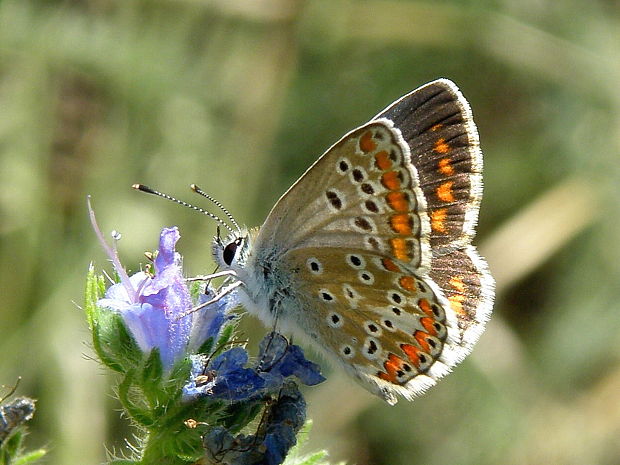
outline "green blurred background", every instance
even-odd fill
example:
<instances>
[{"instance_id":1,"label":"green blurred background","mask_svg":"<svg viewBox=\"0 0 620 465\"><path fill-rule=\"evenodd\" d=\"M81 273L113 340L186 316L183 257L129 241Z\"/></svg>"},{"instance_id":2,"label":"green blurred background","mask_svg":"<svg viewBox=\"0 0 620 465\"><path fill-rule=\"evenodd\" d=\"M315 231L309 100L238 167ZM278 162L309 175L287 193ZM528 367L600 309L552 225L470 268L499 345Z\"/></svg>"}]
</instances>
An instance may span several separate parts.
<instances>
[{"instance_id":1,"label":"green blurred background","mask_svg":"<svg viewBox=\"0 0 620 465\"><path fill-rule=\"evenodd\" d=\"M189 274L211 272L210 243L215 224L202 216L129 189L137 181L204 205L187 187L193 181L224 202L244 224L259 225L277 198L333 142L404 93L439 76L454 79L472 105L485 156L485 191L477 241L497 280L497 299L493 318L471 357L422 398L390 407L329 368L327 383L307 391L314 427L308 449L329 448L333 461L346 460L351 464L620 464L620 201L620 3L616 0L470 0L466 1L298 0L0 0L0 383L9 385L22 375L19 393L39 398L29 443L50 446L50 465L101 464L107 450L122 451L131 430L119 415L108 375L93 359L81 306L85 273L91 259L101 268L109 267L86 218L86 195L90 193L103 230L123 232L120 248L124 263L135 271L145 250L155 248L161 226L178 225L183 236L179 245ZM246 318L243 331L255 338L264 331L256 319Z\"/></svg>"}]
</instances>

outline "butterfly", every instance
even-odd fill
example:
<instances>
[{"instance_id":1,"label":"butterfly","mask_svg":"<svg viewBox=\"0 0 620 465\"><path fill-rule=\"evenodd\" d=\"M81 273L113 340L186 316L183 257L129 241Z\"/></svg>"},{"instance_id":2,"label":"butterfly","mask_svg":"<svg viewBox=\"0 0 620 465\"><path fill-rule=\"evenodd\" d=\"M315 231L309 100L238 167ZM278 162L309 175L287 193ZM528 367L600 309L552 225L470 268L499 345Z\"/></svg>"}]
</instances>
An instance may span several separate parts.
<instances>
[{"instance_id":1,"label":"butterfly","mask_svg":"<svg viewBox=\"0 0 620 465\"><path fill-rule=\"evenodd\" d=\"M370 391L394 405L399 395L411 400L431 386L471 352L492 310L494 282L485 263L472 244L482 195L482 155L469 104L454 83L444 78L424 85L397 100L365 124L351 131L324 153L275 204L260 229L239 228L224 240L215 238L212 252L223 273L229 275L244 307L270 327L295 335L322 352Z\"/></svg>"}]
</instances>

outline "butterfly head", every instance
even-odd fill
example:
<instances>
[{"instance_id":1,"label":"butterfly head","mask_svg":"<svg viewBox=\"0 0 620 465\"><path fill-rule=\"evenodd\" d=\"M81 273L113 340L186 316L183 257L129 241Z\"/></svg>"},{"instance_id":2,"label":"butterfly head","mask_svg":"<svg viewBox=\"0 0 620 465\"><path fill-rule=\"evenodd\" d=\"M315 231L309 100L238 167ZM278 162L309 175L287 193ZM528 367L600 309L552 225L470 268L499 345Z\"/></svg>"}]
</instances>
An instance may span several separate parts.
<instances>
[{"instance_id":1,"label":"butterfly head","mask_svg":"<svg viewBox=\"0 0 620 465\"><path fill-rule=\"evenodd\" d=\"M239 231L235 231L224 239L221 238L219 234L214 238L212 248L214 259L221 269L226 270L237 270L244 267L247 261L250 249L251 241L251 233L246 229L240 229Z\"/></svg>"}]
</instances>

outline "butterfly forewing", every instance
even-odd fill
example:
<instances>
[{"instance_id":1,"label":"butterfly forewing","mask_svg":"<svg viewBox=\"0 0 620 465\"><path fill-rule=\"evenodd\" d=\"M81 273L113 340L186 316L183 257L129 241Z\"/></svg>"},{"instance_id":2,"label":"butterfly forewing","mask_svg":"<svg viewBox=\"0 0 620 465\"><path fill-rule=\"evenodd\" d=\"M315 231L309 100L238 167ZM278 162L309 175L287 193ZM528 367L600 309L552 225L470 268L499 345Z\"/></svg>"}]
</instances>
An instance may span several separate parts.
<instances>
[{"instance_id":1,"label":"butterfly forewing","mask_svg":"<svg viewBox=\"0 0 620 465\"><path fill-rule=\"evenodd\" d=\"M324 154L280 200L273 209L260 232L257 243L266 238L278 237L277 244L284 243L283 251L303 247L345 247L365 249L390 255L417 268L429 269L430 261L430 251L427 237L429 228L424 197L419 187L415 168L411 165L407 146L388 120L379 120L367 124L351 132ZM300 192L304 195L291 195Z\"/></svg>"}]
</instances>

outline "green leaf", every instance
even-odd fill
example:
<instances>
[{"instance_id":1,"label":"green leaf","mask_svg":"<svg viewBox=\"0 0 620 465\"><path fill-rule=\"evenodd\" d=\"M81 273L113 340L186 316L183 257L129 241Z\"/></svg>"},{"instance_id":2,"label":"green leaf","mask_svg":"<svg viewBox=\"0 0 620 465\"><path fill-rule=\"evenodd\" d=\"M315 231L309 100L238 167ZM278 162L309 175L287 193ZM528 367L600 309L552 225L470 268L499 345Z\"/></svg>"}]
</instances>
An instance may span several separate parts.
<instances>
[{"instance_id":1,"label":"green leaf","mask_svg":"<svg viewBox=\"0 0 620 465\"><path fill-rule=\"evenodd\" d=\"M163 371L163 366L161 360L159 348L154 348L145 361L142 367L140 375L140 385L147 398L150 405L157 405L164 401L163 397L163 393L161 388Z\"/></svg>"},{"instance_id":2,"label":"green leaf","mask_svg":"<svg viewBox=\"0 0 620 465\"><path fill-rule=\"evenodd\" d=\"M232 337L236 328L236 324L227 324L222 330L217 343L218 349L228 344Z\"/></svg>"},{"instance_id":3,"label":"green leaf","mask_svg":"<svg viewBox=\"0 0 620 465\"><path fill-rule=\"evenodd\" d=\"M203 282L199 281L191 281L188 286L189 288L190 296L193 302L198 302L199 300L200 294L202 294L203 284Z\"/></svg>"},{"instance_id":4,"label":"green leaf","mask_svg":"<svg viewBox=\"0 0 620 465\"><path fill-rule=\"evenodd\" d=\"M238 432L249 424L262 410L265 404L263 398L251 401L239 402L229 405L226 416L222 420L221 424L224 426L233 434Z\"/></svg>"},{"instance_id":5,"label":"green leaf","mask_svg":"<svg viewBox=\"0 0 620 465\"><path fill-rule=\"evenodd\" d=\"M143 355L133 338L128 331L121 316L116 311L105 309L100 309L99 316L97 320L97 324L93 327L93 346L97 354L103 363L113 370L121 373L125 373L131 368L139 366L142 362Z\"/></svg>"},{"instance_id":6,"label":"green leaf","mask_svg":"<svg viewBox=\"0 0 620 465\"><path fill-rule=\"evenodd\" d=\"M124 321L119 313L113 313L112 316L114 324L112 327L113 333L111 343L118 352L121 358L135 366L139 365L142 361L144 354L138 346L135 340L125 325Z\"/></svg>"},{"instance_id":7,"label":"green leaf","mask_svg":"<svg viewBox=\"0 0 620 465\"><path fill-rule=\"evenodd\" d=\"M225 326L221 331L220 335L217 342L216 347L211 355L211 359L215 357L225 350L230 344L231 339L233 338L234 332L237 326L236 322L233 321Z\"/></svg>"},{"instance_id":8,"label":"green leaf","mask_svg":"<svg viewBox=\"0 0 620 465\"><path fill-rule=\"evenodd\" d=\"M117 372L124 373L131 367L137 366L142 361L142 353L126 327L122 318L116 311L99 307L96 302L105 294L105 281L103 276L96 275L92 263L87 274L85 293L85 312L88 324L92 332L93 348L104 365Z\"/></svg>"},{"instance_id":9,"label":"green leaf","mask_svg":"<svg viewBox=\"0 0 620 465\"><path fill-rule=\"evenodd\" d=\"M326 451L319 451L304 457L296 459L292 463L295 465L327 465L327 462L324 461L328 454ZM284 463L287 464L287 462Z\"/></svg>"},{"instance_id":10,"label":"green leaf","mask_svg":"<svg viewBox=\"0 0 620 465\"><path fill-rule=\"evenodd\" d=\"M297 443L293 450L297 450L301 448L308 440L311 431L313 426L312 420L307 420L303 427L300 430L297 435Z\"/></svg>"},{"instance_id":11,"label":"green leaf","mask_svg":"<svg viewBox=\"0 0 620 465\"><path fill-rule=\"evenodd\" d=\"M103 363L114 371L122 371L122 368L115 358L109 354L104 349L105 344L102 340L101 324L102 316L101 309L97 306L97 302L105 292L105 282L103 276L96 275L94 267L91 263L87 275L85 291L85 303L84 308L88 325L92 333L93 343L93 347L98 356Z\"/></svg>"},{"instance_id":12,"label":"green leaf","mask_svg":"<svg viewBox=\"0 0 620 465\"><path fill-rule=\"evenodd\" d=\"M179 399L182 393L182 389L189 380L191 368L191 362L189 358L183 358L176 363L168 377L161 386L163 392L165 397L171 400Z\"/></svg>"},{"instance_id":13,"label":"green leaf","mask_svg":"<svg viewBox=\"0 0 620 465\"><path fill-rule=\"evenodd\" d=\"M96 303L105 292L105 282L103 276L97 275L95 273L94 265L91 263L88 270L85 291L85 302L84 309L86 314L89 327L92 330L98 318L99 310Z\"/></svg>"},{"instance_id":14,"label":"green leaf","mask_svg":"<svg viewBox=\"0 0 620 465\"><path fill-rule=\"evenodd\" d=\"M15 459L10 465L27 465L33 463L42 458L47 454L47 450L43 449L37 449L37 450L26 453Z\"/></svg>"},{"instance_id":15,"label":"green leaf","mask_svg":"<svg viewBox=\"0 0 620 465\"><path fill-rule=\"evenodd\" d=\"M134 383L135 375L135 370L129 370L120 384L118 391L120 401L127 413L135 422L145 428L151 427L155 422L150 411L146 407L146 401L143 407L136 405L135 400L138 400L141 391L135 387Z\"/></svg>"},{"instance_id":16,"label":"green leaf","mask_svg":"<svg viewBox=\"0 0 620 465\"><path fill-rule=\"evenodd\" d=\"M22 446L25 435L25 427L21 426L11 433L8 438L5 439L0 446L0 465L24 465L32 463L42 457L46 454L46 450L42 449L25 453L22 452Z\"/></svg>"},{"instance_id":17,"label":"green leaf","mask_svg":"<svg viewBox=\"0 0 620 465\"><path fill-rule=\"evenodd\" d=\"M214 343L215 342L213 337L210 337L201 345L197 351L198 354L204 354L209 355L213 349Z\"/></svg>"},{"instance_id":18,"label":"green leaf","mask_svg":"<svg viewBox=\"0 0 620 465\"><path fill-rule=\"evenodd\" d=\"M98 357L103 364L114 371L121 373L125 372L123 365L117 361L115 357L110 355L105 348L106 344L102 340L101 333L101 329L99 324L99 320L95 320L91 328L92 333L93 347Z\"/></svg>"}]
</instances>

